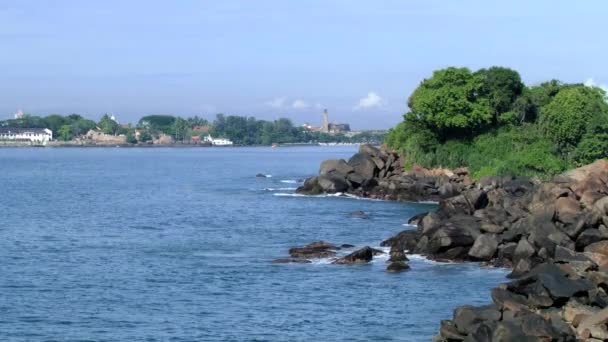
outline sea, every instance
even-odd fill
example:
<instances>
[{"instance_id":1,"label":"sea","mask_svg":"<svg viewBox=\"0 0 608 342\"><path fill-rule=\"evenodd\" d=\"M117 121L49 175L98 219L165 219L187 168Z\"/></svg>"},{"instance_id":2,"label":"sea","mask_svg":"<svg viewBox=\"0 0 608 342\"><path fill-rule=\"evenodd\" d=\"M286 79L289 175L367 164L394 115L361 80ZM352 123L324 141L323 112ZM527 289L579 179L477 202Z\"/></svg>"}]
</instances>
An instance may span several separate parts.
<instances>
[{"instance_id":1,"label":"sea","mask_svg":"<svg viewBox=\"0 0 608 342\"><path fill-rule=\"evenodd\" d=\"M0 148L0 341L430 341L438 331L441 319L451 319L454 308L464 304L481 305L490 303L490 289L505 280L506 270L483 267L479 264L437 263L418 256L410 256L410 271L399 273L385 272L387 256L376 257L371 263L360 265L336 265L324 258L309 264L274 264L272 259L288 257L288 248L320 240L379 248L380 242L403 230L415 228L406 223L415 214L436 209L436 203L392 202L333 196L299 196L294 191L306 178L316 174L323 159L348 158L358 150L356 146L300 146L296 147L165 148ZM350 215L357 210L365 211L367 218Z\"/></svg>"}]
</instances>

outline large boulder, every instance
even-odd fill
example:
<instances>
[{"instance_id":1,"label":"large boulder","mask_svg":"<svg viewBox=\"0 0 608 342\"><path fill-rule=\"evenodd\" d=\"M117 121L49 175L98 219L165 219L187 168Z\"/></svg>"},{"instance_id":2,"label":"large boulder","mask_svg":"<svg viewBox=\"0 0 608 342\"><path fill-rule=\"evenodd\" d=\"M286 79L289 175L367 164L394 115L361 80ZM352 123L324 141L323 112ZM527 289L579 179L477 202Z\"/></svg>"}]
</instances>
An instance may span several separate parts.
<instances>
[{"instance_id":1,"label":"large boulder","mask_svg":"<svg viewBox=\"0 0 608 342\"><path fill-rule=\"evenodd\" d=\"M338 259L332 262L334 264L349 264L366 263L372 260L374 254L374 250L368 246L366 246L344 257Z\"/></svg>"},{"instance_id":2,"label":"large boulder","mask_svg":"<svg viewBox=\"0 0 608 342\"><path fill-rule=\"evenodd\" d=\"M366 182L372 180L376 176L378 168L376 164L370 155L362 153L357 153L350 158L347 164L353 168L353 174L350 174L348 178L352 182L357 183L360 185Z\"/></svg>"},{"instance_id":3,"label":"large boulder","mask_svg":"<svg viewBox=\"0 0 608 342\"><path fill-rule=\"evenodd\" d=\"M608 267L608 240L604 240L602 241L596 242L589 245L584 249L585 255L591 259L600 267Z\"/></svg>"},{"instance_id":4,"label":"large boulder","mask_svg":"<svg viewBox=\"0 0 608 342\"><path fill-rule=\"evenodd\" d=\"M323 161L320 167L319 174L322 175L333 175L345 178L347 174L353 172L354 170L345 160L341 159L331 159Z\"/></svg>"},{"instance_id":5,"label":"large boulder","mask_svg":"<svg viewBox=\"0 0 608 342\"><path fill-rule=\"evenodd\" d=\"M436 254L457 247L467 247L473 244L475 240L467 230L456 226L451 225L447 226L443 226L437 229L430 237L428 241L428 247L427 254Z\"/></svg>"},{"instance_id":6,"label":"large boulder","mask_svg":"<svg viewBox=\"0 0 608 342\"><path fill-rule=\"evenodd\" d=\"M496 305L492 304L478 307L468 306L461 306L454 311L454 322L459 333L464 334L470 334L476 331L478 325L485 321L497 321L501 318L501 314Z\"/></svg>"},{"instance_id":7,"label":"large boulder","mask_svg":"<svg viewBox=\"0 0 608 342\"><path fill-rule=\"evenodd\" d=\"M307 179L306 179L303 185L297 188L296 191L298 193L310 195L317 195L323 193L323 191L319 185L318 178L319 177L312 177Z\"/></svg>"},{"instance_id":8,"label":"large boulder","mask_svg":"<svg viewBox=\"0 0 608 342\"><path fill-rule=\"evenodd\" d=\"M556 200L555 206L557 214L557 218L564 223L570 223L572 224L576 222L581 214L581 209L580 204L575 198L569 197L561 197Z\"/></svg>"},{"instance_id":9,"label":"large boulder","mask_svg":"<svg viewBox=\"0 0 608 342\"><path fill-rule=\"evenodd\" d=\"M475 259L487 261L493 258L496 252L498 245L498 240L495 234L482 234L477 237L473 245L467 254Z\"/></svg>"},{"instance_id":10,"label":"large boulder","mask_svg":"<svg viewBox=\"0 0 608 342\"><path fill-rule=\"evenodd\" d=\"M317 181L319 186L322 190L322 192L327 193L345 192L349 189L349 185L343 178L331 175L322 175L317 177Z\"/></svg>"}]
</instances>

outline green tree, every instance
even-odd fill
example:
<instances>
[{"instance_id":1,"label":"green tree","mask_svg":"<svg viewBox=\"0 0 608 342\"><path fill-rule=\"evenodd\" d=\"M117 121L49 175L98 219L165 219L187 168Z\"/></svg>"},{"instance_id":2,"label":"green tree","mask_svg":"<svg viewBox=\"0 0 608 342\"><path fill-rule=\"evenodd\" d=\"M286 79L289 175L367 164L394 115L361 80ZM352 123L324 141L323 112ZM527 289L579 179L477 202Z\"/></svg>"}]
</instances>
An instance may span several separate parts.
<instances>
[{"instance_id":1,"label":"green tree","mask_svg":"<svg viewBox=\"0 0 608 342\"><path fill-rule=\"evenodd\" d=\"M64 141L68 141L72 139L73 137L72 131L72 127L70 125L66 124L60 127L58 131L59 138Z\"/></svg>"},{"instance_id":2,"label":"green tree","mask_svg":"<svg viewBox=\"0 0 608 342\"><path fill-rule=\"evenodd\" d=\"M186 138L188 134L189 126L187 121L180 117L177 117L174 122L172 132L173 130L173 136L176 141L184 141Z\"/></svg>"},{"instance_id":3,"label":"green tree","mask_svg":"<svg viewBox=\"0 0 608 342\"><path fill-rule=\"evenodd\" d=\"M111 119L109 115L108 114L104 114L104 115L99 122L98 125L103 132L107 134L116 134L119 128L119 126L117 122Z\"/></svg>"},{"instance_id":4,"label":"green tree","mask_svg":"<svg viewBox=\"0 0 608 342\"><path fill-rule=\"evenodd\" d=\"M483 92L484 80L480 75L474 74L467 68L450 68L435 71L432 77L424 80L409 98L409 106L415 119L421 122L437 133L444 139L454 136L468 135L491 124L494 117L493 112L488 99L480 96Z\"/></svg>"},{"instance_id":5,"label":"green tree","mask_svg":"<svg viewBox=\"0 0 608 342\"><path fill-rule=\"evenodd\" d=\"M176 117L169 115L149 115L141 118L138 123L139 127L155 131L159 131L169 135L173 135L173 130Z\"/></svg>"},{"instance_id":6,"label":"green tree","mask_svg":"<svg viewBox=\"0 0 608 342\"><path fill-rule=\"evenodd\" d=\"M482 78L481 96L488 98L490 105L494 112L496 124L499 121L501 114L508 112L511 108L514 102L524 89L524 85L518 72L508 68L494 66L488 69L481 69L474 73Z\"/></svg>"},{"instance_id":7,"label":"green tree","mask_svg":"<svg viewBox=\"0 0 608 342\"><path fill-rule=\"evenodd\" d=\"M543 107L541 111L541 124L548 139L552 140L558 147L562 151L566 152L571 150L578 145L584 135L588 132L593 131L594 127L602 124L607 121L608 115L608 104L605 103L604 94L600 89L581 86L570 87L560 90L550 103Z\"/></svg>"},{"instance_id":8,"label":"green tree","mask_svg":"<svg viewBox=\"0 0 608 342\"><path fill-rule=\"evenodd\" d=\"M136 138L135 133L133 129L129 129L126 135L126 142L130 144L135 144L138 142Z\"/></svg>"},{"instance_id":9,"label":"green tree","mask_svg":"<svg viewBox=\"0 0 608 342\"><path fill-rule=\"evenodd\" d=\"M153 140L153 138L149 131L147 130L145 130L140 132L139 139L140 142L148 142Z\"/></svg>"},{"instance_id":10,"label":"green tree","mask_svg":"<svg viewBox=\"0 0 608 342\"><path fill-rule=\"evenodd\" d=\"M65 118L62 116L57 114L53 114L48 116L43 119L46 127L54 132L58 132L63 125L67 124L71 123L70 122L69 118Z\"/></svg>"}]
</instances>

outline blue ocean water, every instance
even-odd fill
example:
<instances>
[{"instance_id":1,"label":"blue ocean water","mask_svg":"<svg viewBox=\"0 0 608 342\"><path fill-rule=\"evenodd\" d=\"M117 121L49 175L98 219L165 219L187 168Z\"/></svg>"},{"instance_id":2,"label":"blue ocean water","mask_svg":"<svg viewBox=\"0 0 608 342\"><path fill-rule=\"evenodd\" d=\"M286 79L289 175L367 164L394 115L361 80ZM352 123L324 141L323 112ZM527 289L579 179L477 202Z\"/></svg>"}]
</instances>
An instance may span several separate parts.
<instances>
[{"instance_id":1,"label":"blue ocean water","mask_svg":"<svg viewBox=\"0 0 608 342\"><path fill-rule=\"evenodd\" d=\"M275 149L261 148L182 148L0 149L0 341L323 341L361 340L428 341L436 333L440 320L450 318L455 307L462 304L482 304L490 302L489 289L504 280L505 270L483 268L475 264L438 264L414 257L409 272L394 274L385 272L385 259L380 258L367 265L331 265L323 260L310 264L271 264L272 259L288 256L288 248L318 240L372 246L402 230L409 216L435 208L430 204L401 203L330 197L294 197L294 188L306 177L316 174L322 159L350 157L356 147L283 147ZM364 210L370 217L366 220L349 216L353 210ZM257 172L273 176L257 179Z\"/></svg>"}]
</instances>

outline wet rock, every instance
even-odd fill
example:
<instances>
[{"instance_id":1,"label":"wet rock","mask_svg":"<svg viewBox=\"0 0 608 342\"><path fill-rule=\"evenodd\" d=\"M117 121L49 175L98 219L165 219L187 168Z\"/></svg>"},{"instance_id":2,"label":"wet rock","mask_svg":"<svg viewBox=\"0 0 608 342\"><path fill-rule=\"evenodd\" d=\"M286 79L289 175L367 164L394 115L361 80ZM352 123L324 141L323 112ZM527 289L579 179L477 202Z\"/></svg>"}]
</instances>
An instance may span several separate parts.
<instances>
[{"instance_id":1,"label":"wet rock","mask_svg":"<svg viewBox=\"0 0 608 342\"><path fill-rule=\"evenodd\" d=\"M419 233L415 230L404 230L398 234L384 241L379 245L386 246L402 250L411 251L415 249L418 242Z\"/></svg>"},{"instance_id":2,"label":"wet rock","mask_svg":"<svg viewBox=\"0 0 608 342\"><path fill-rule=\"evenodd\" d=\"M333 244L323 241L316 241L302 247L294 247L289 249L289 253L292 258L323 258L335 256L336 254L335 250L340 249Z\"/></svg>"},{"instance_id":3,"label":"wet rock","mask_svg":"<svg viewBox=\"0 0 608 342\"><path fill-rule=\"evenodd\" d=\"M389 272L401 272L409 269L410 268L408 264L406 262L402 261L393 261L388 265L386 270Z\"/></svg>"},{"instance_id":4,"label":"wet rock","mask_svg":"<svg viewBox=\"0 0 608 342\"><path fill-rule=\"evenodd\" d=\"M426 215L427 217L428 212L424 212L424 213L417 214L413 216L409 219L407 223L413 225L418 225L422 220Z\"/></svg>"},{"instance_id":5,"label":"wet rock","mask_svg":"<svg viewBox=\"0 0 608 342\"><path fill-rule=\"evenodd\" d=\"M397 247L392 247L389 253L390 258L389 258L388 262L389 262L409 261L406 255L405 254L404 250Z\"/></svg>"},{"instance_id":6,"label":"wet rock","mask_svg":"<svg viewBox=\"0 0 608 342\"><path fill-rule=\"evenodd\" d=\"M328 193L345 192L349 187L348 183L342 178L336 176L330 175L322 175L317 178L318 185L322 190L322 192Z\"/></svg>"},{"instance_id":7,"label":"wet rock","mask_svg":"<svg viewBox=\"0 0 608 342\"><path fill-rule=\"evenodd\" d=\"M366 246L344 257L338 259L332 262L334 264L347 264L366 263L372 260L374 254L374 250L368 246Z\"/></svg>"}]
</instances>

